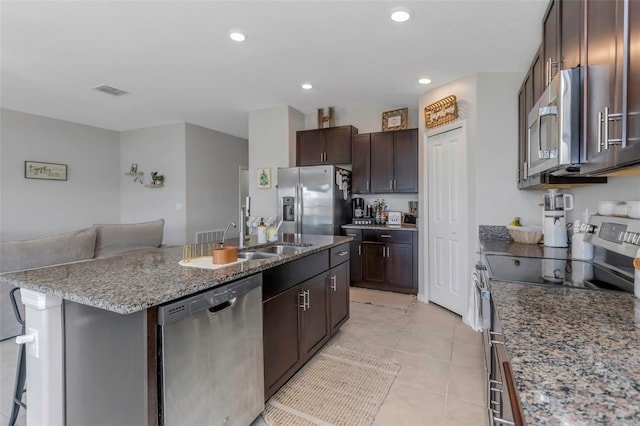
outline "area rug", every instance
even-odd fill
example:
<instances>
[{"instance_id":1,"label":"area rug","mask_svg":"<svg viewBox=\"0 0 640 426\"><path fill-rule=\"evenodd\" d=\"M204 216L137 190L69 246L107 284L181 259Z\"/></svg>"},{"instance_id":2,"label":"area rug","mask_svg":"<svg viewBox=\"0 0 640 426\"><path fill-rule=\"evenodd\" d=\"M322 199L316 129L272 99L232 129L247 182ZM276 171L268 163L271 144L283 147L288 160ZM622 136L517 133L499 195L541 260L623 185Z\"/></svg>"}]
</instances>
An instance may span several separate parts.
<instances>
[{"instance_id":1,"label":"area rug","mask_svg":"<svg viewBox=\"0 0 640 426\"><path fill-rule=\"evenodd\" d=\"M332 345L328 345L319 352L267 402L263 414L265 422L272 426L348 426L371 425L400 369L399 363Z\"/></svg>"}]
</instances>

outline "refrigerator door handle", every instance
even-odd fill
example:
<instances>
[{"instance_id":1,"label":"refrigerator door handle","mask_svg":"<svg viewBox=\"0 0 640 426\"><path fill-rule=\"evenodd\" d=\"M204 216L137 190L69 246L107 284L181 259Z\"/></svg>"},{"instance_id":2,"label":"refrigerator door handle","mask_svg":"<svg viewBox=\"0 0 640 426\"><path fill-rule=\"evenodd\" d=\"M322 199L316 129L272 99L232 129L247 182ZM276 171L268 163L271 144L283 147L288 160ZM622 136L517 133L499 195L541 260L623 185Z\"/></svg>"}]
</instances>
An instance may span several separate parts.
<instances>
[{"instance_id":1,"label":"refrigerator door handle","mask_svg":"<svg viewBox=\"0 0 640 426\"><path fill-rule=\"evenodd\" d=\"M302 232L303 205L303 184L297 184L297 201L296 205L297 209L297 213L296 222L297 222L296 229L296 233L301 234Z\"/></svg>"}]
</instances>

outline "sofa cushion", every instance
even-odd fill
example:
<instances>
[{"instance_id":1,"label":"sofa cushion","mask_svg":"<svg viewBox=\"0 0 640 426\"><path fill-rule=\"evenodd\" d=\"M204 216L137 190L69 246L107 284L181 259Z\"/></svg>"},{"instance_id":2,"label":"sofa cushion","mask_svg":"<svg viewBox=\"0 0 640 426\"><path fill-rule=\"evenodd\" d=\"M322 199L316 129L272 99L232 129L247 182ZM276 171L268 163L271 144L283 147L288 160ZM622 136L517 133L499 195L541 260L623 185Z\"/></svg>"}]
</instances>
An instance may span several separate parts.
<instances>
[{"instance_id":1,"label":"sofa cushion","mask_svg":"<svg viewBox=\"0 0 640 426\"><path fill-rule=\"evenodd\" d=\"M142 223L124 224L98 224L94 225L97 235L95 250L95 258L100 258L112 256L130 251L143 249L156 248L161 245L163 238L164 219L159 219L154 221Z\"/></svg>"},{"instance_id":2,"label":"sofa cushion","mask_svg":"<svg viewBox=\"0 0 640 426\"><path fill-rule=\"evenodd\" d=\"M55 236L30 240L0 242L0 273L16 271L79 261L93 258L96 240L96 230L92 228L82 230ZM16 321L8 292L14 287L7 285L0 285L0 341L17 335L21 333L21 325ZM24 319L24 307L20 300L19 292L16 296L19 311Z\"/></svg>"},{"instance_id":3,"label":"sofa cushion","mask_svg":"<svg viewBox=\"0 0 640 426\"><path fill-rule=\"evenodd\" d=\"M93 258L96 241L96 230L91 228L81 230L50 237L30 240L0 242L0 273L41 267L84 260Z\"/></svg>"}]
</instances>

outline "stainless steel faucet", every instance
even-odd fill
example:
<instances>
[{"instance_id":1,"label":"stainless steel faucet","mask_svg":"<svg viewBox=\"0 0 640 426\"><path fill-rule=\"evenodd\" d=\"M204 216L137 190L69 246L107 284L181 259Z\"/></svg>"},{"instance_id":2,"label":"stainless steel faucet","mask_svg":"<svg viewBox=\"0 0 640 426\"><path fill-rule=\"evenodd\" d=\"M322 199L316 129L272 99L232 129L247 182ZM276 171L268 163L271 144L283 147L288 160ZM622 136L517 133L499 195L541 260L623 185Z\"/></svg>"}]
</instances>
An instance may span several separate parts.
<instances>
[{"instance_id":1,"label":"stainless steel faucet","mask_svg":"<svg viewBox=\"0 0 640 426\"><path fill-rule=\"evenodd\" d=\"M228 231L231 226L232 226L235 228L236 228L236 224L233 222L229 222L223 234L221 245L221 247L223 247L225 242Z\"/></svg>"}]
</instances>

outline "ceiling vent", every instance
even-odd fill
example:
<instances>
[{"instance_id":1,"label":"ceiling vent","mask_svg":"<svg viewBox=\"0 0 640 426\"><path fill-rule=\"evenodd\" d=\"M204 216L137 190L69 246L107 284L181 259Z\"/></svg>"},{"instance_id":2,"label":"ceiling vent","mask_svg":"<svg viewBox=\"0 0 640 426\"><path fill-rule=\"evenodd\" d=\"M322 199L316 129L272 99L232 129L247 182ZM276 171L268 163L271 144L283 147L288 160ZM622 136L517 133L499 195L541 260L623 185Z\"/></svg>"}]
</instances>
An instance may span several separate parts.
<instances>
[{"instance_id":1,"label":"ceiling vent","mask_svg":"<svg viewBox=\"0 0 640 426\"><path fill-rule=\"evenodd\" d=\"M124 95L130 93L125 91L111 86L105 85L102 85L98 86L93 88L93 89L115 96L119 96Z\"/></svg>"}]
</instances>

